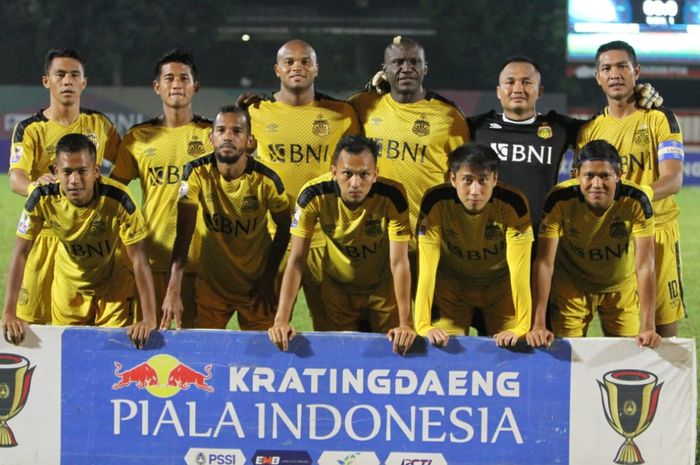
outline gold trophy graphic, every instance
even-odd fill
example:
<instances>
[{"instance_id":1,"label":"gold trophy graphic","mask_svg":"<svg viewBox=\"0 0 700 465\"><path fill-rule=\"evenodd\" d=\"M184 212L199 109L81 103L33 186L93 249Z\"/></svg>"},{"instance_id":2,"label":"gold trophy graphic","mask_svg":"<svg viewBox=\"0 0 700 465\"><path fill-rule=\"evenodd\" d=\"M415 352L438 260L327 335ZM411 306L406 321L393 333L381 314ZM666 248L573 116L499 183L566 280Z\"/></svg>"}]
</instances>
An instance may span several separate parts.
<instances>
[{"instance_id":1,"label":"gold trophy graphic","mask_svg":"<svg viewBox=\"0 0 700 465\"><path fill-rule=\"evenodd\" d=\"M27 358L14 354L4 353L0 353L0 447L13 447L17 445L16 440L12 431L8 426L7 421L17 415L22 409L27 401L33 373L35 367L28 368L30 363Z\"/></svg>"},{"instance_id":2,"label":"gold trophy graphic","mask_svg":"<svg viewBox=\"0 0 700 465\"><path fill-rule=\"evenodd\" d=\"M655 374L642 370L626 369L607 372L603 377L603 382L597 381L600 388L603 408L607 421L616 432L626 439L617 452L614 462L618 464L640 464L644 463L641 453L633 439L645 431L651 424L655 415L658 404L659 396L663 383L657 385L658 378Z\"/></svg>"}]
</instances>

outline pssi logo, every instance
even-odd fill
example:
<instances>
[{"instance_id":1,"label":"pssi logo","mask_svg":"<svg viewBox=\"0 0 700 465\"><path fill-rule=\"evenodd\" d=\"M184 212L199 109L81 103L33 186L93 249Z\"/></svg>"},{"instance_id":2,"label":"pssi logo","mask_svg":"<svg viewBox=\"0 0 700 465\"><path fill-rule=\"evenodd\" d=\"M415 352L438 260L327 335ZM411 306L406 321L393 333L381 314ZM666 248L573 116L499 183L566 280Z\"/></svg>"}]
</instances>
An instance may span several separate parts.
<instances>
[{"instance_id":1,"label":"pssi logo","mask_svg":"<svg viewBox=\"0 0 700 465\"><path fill-rule=\"evenodd\" d=\"M190 448L184 458L185 463L189 465L243 465L246 461L245 457L240 449L217 449L195 448Z\"/></svg>"},{"instance_id":2,"label":"pssi logo","mask_svg":"<svg viewBox=\"0 0 700 465\"><path fill-rule=\"evenodd\" d=\"M192 387L209 392L214 392L214 388L207 382L212 378L211 364L204 365L203 372L196 370L181 362L175 357L165 354L160 354L152 357L146 361L130 368L124 370L121 362L114 361L114 374L119 380L112 386L113 391L134 385L137 389L146 389L151 395L161 398L168 398L174 396L181 390L187 390Z\"/></svg>"}]
</instances>

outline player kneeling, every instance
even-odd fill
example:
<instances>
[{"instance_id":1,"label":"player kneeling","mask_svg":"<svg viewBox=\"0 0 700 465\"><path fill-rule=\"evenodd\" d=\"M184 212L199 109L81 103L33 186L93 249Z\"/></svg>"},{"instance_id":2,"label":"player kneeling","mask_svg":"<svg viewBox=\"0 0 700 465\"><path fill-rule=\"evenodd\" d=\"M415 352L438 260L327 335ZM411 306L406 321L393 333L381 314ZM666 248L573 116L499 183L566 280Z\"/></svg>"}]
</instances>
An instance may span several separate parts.
<instances>
[{"instance_id":1,"label":"player kneeling","mask_svg":"<svg viewBox=\"0 0 700 465\"><path fill-rule=\"evenodd\" d=\"M2 324L6 341L18 344L24 339L26 322L16 317L16 308L27 257L38 234L44 226L51 228L62 244L56 254L55 276L52 288L52 318L55 325L92 325L110 327L126 327L133 321L136 290L140 296L143 320L128 327L128 335L138 349L144 346L151 331L156 327L155 314L155 301L151 271L144 249L144 240L147 236L146 225L131 196L123 185L100 176L96 160L96 148L89 138L80 134L68 134L60 139L56 146L56 167L58 183L38 186L30 193L17 229L17 237L10 265ZM124 257L114 252L120 246L119 241L123 243L133 266L133 275Z\"/></svg>"},{"instance_id":2,"label":"player kneeling","mask_svg":"<svg viewBox=\"0 0 700 465\"><path fill-rule=\"evenodd\" d=\"M651 189L620 179L620 157L615 147L602 140L595 140L586 144L579 154L574 169L575 178L556 185L549 194L544 205L544 216L540 227L537 256L534 265L534 288L535 322L526 339L531 346L549 346L554 337L585 337L594 312L598 312L605 336L635 337L640 346L658 347L662 339L655 331L656 285L654 271L654 220ZM545 328L545 317L548 300L554 334Z\"/></svg>"},{"instance_id":3,"label":"player kneeling","mask_svg":"<svg viewBox=\"0 0 700 465\"><path fill-rule=\"evenodd\" d=\"M416 301L416 327L419 334L427 337L432 344L445 345L451 335L467 335L475 309L481 310L488 334L494 337L499 346L513 346L530 328L531 303L530 290L530 259L533 235L527 200L521 192L515 188L498 182L498 155L486 145L470 143L459 147L448 155L450 182L432 188L425 195L422 201L417 233L418 241L419 274Z\"/></svg>"},{"instance_id":4,"label":"player kneeling","mask_svg":"<svg viewBox=\"0 0 700 465\"><path fill-rule=\"evenodd\" d=\"M268 331L271 341L286 351L288 347L288 341L294 337L295 331L289 324L292 307L300 284L315 225L319 222L326 237L327 250L324 258L321 296L329 331L357 331L364 321L368 321L373 332L387 332L395 351L404 354L412 344L415 336L412 326L410 299L410 271L408 257L408 244L411 234L405 190L399 183L378 176L377 163L378 152L376 144L368 138L354 135L341 138L336 148L330 173L321 176L309 182L301 189L291 230L292 238L291 251L283 279L279 304L274 325Z\"/></svg>"}]
</instances>

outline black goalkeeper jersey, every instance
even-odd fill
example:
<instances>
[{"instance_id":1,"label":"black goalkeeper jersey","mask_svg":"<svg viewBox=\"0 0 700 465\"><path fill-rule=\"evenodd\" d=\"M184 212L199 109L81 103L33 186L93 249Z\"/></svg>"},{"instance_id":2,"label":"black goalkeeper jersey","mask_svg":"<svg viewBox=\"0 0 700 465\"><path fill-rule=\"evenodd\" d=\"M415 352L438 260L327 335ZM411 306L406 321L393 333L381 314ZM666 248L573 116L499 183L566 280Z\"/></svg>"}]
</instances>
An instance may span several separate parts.
<instances>
[{"instance_id":1,"label":"black goalkeeper jersey","mask_svg":"<svg viewBox=\"0 0 700 465\"><path fill-rule=\"evenodd\" d=\"M537 115L533 123L521 124L504 121L502 114L493 111L468 118L471 139L482 144L491 146L500 157L499 173L499 181L518 187L526 196L530 205L533 227L536 232L540 221L542 207L547 193L556 184L561 163L568 148L575 144L578 131L585 121L579 120L551 111L544 115Z\"/></svg>"}]
</instances>

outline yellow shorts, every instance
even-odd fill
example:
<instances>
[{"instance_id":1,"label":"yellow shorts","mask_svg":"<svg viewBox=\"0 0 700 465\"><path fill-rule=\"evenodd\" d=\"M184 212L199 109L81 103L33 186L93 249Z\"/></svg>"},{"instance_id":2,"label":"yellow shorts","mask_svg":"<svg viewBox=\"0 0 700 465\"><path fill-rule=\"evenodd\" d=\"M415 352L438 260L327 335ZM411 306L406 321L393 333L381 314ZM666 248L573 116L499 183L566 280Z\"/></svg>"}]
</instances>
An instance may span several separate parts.
<instances>
[{"instance_id":1,"label":"yellow shorts","mask_svg":"<svg viewBox=\"0 0 700 465\"><path fill-rule=\"evenodd\" d=\"M54 325L64 326L77 325L112 327L126 327L134 322L135 304L137 294L133 276L129 271L123 270L114 277L114 282L118 283L107 294L98 296L87 294L75 289L70 283L57 275L52 290L52 316Z\"/></svg>"},{"instance_id":2,"label":"yellow shorts","mask_svg":"<svg viewBox=\"0 0 700 465\"><path fill-rule=\"evenodd\" d=\"M473 315L476 310L481 311L488 335L493 335L497 333L517 326L517 319L510 284L508 278L485 285L477 287L467 281L453 278L443 273L438 273L435 285L432 324L436 327L442 329L451 335L468 335Z\"/></svg>"},{"instance_id":3,"label":"yellow shorts","mask_svg":"<svg viewBox=\"0 0 700 465\"><path fill-rule=\"evenodd\" d=\"M305 269L302 275L302 287L315 331L328 331L326 319L321 298L321 283L323 274L322 269L325 252L325 245L323 246L310 248ZM281 287L281 282L288 259L289 253L289 248L283 258L280 264L276 286L278 294Z\"/></svg>"},{"instance_id":4,"label":"yellow shorts","mask_svg":"<svg viewBox=\"0 0 700 465\"><path fill-rule=\"evenodd\" d=\"M22 282L19 293L16 312L19 318L33 324L50 324L52 320L51 290L54 277L54 271L55 255L60 244L60 240L49 230L41 232L35 240L28 257Z\"/></svg>"},{"instance_id":5,"label":"yellow shorts","mask_svg":"<svg viewBox=\"0 0 700 465\"><path fill-rule=\"evenodd\" d=\"M181 295L184 308L182 318L182 328L194 328L197 308L197 304L195 294L195 288L196 274L187 272L183 275ZM154 282L156 305L156 321L160 322L162 315L162 307L170 276L169 272L152 272ZM139 318L141 317L139 307Z\"/></svg>"},{"instance_id":6,"label":"yellow shorts","mask_svg":"<svg viewBox=\"0 0 700 465\"><path fill-rule=\"evenodd\" d=\"M368 292L357 292L342 288L327 279L322 282L321 289L321 296L326 314L328 326L328 331L358 331L363 328L363 324L368 322L372 332L379 333L385 333L399 324L398 308L392 282L389 281Z\"/></svg>"},{"instance_id":7,"label":"yellow shorts","mask_svg":"<svg viewBox=\"0 0 700 465\"><path fill-rule=\"evenodd\" d=\"M225 329L232 316L236 313L240 329L245 330L267 331L274 323L274 312L266 313L262 301L246 296L236 296L232 298L226 298L212 290L204 279L198 278L196 282L196 290L197 312L195 323L195 328L218 329Z\"/></svg>"},{"instance_id":8,"label":"yellow shorts","mask_svg":"<svg viewBox=\"0 0 700 465\"><path fill-rule=\"evenodd\" d=\"M655 231L655 268L657 284L656 325L662 325L674 323L686 317L683 295L681 264L681 258L678 223L674 221L659 227Z\"/></svg>"},{"instance_id":9,"label":"yellow shorts","mask_svg":"<svg viewBox=\"0 0 700 465\"><path fill-rule=\"evenodd\" d=\"M605 336L632 337L639 333L640 323L640 310L638 296L634 287L618 291L601 293L585 292L574 285L568 277L560 274L553 279L550 297L550 311L553 333L559 337L584 337L595 312L598 313Z\"/></svg>"}]
</instances>

